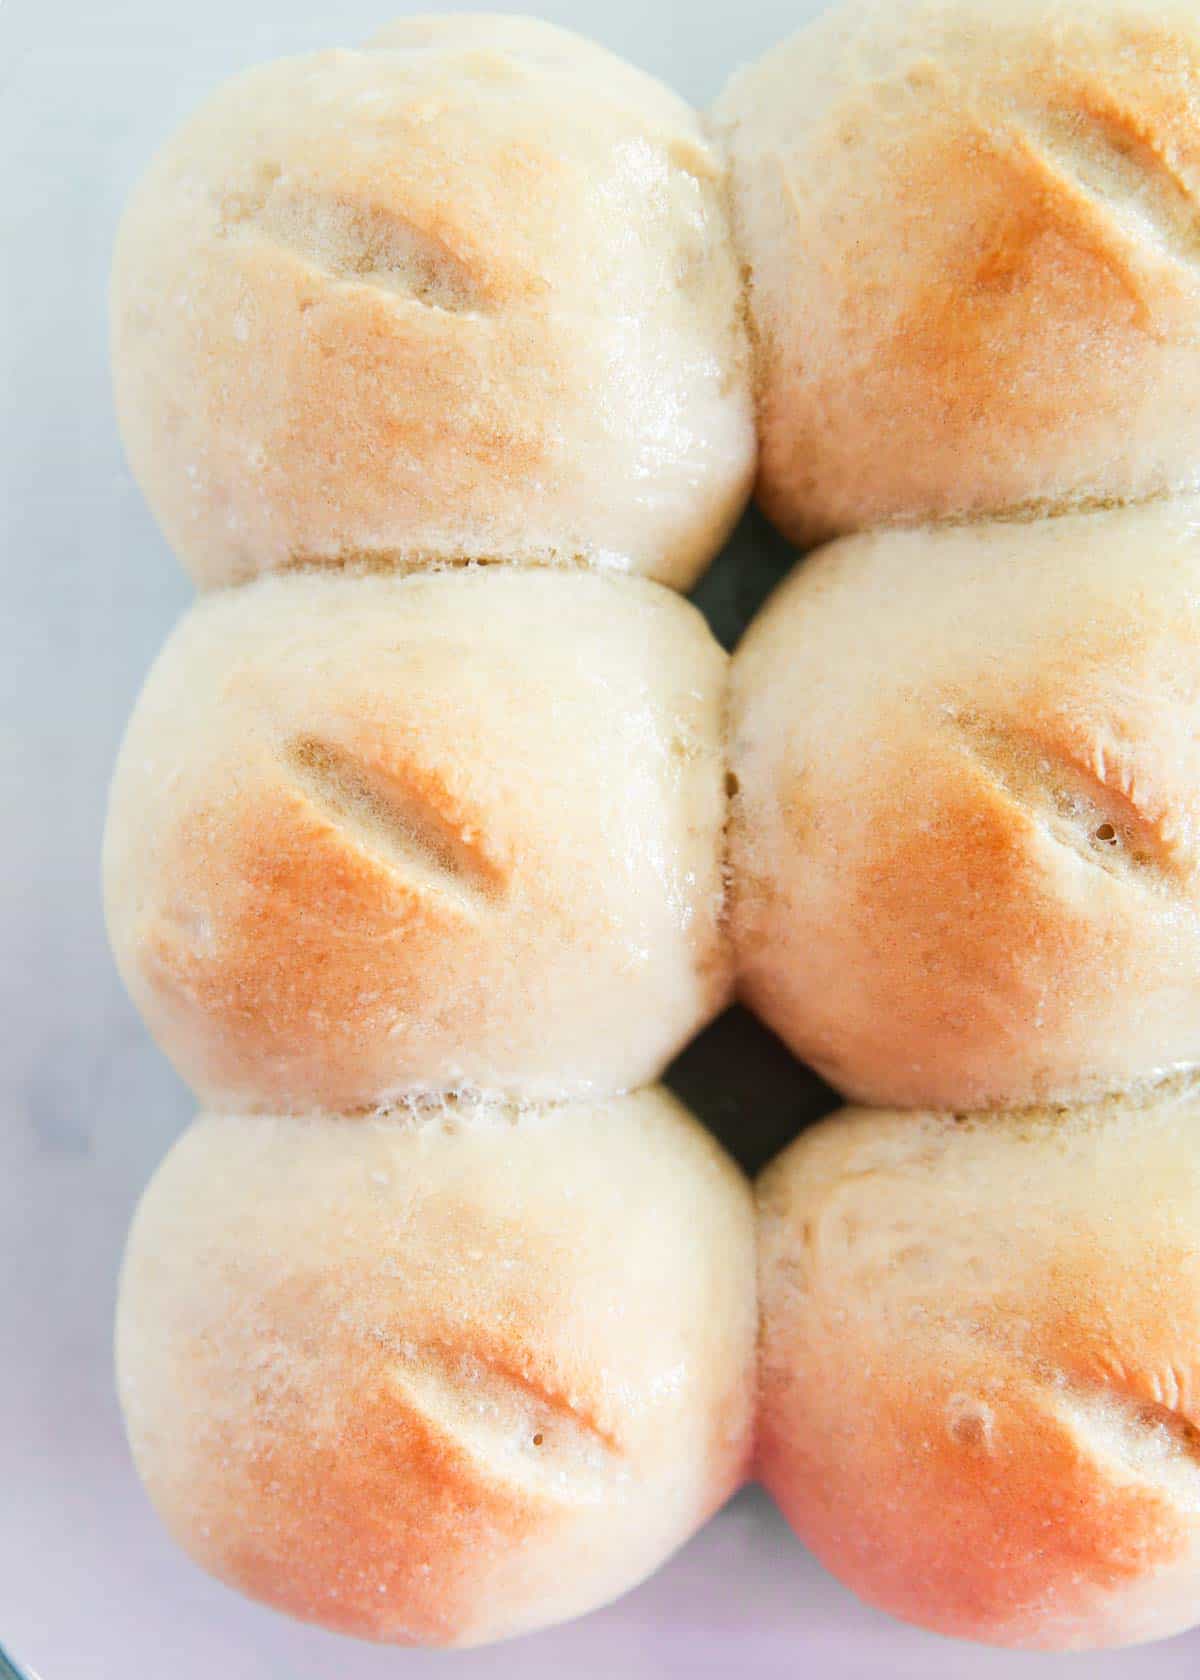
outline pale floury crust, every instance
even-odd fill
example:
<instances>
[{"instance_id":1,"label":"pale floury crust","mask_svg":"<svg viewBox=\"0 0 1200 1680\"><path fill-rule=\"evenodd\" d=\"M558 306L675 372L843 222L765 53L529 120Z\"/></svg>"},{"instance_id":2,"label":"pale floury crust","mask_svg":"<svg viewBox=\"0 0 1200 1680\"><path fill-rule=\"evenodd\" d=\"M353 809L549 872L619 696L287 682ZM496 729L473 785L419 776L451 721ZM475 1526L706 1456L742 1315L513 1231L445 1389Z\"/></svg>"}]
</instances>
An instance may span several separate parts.
<instances>
[{"instance_id":1,"label":"pale floury crust","mask_svg":"<svg viewBox=\"0 0 1200 1680\"><path fill-rule=\"evenodd\" d=\"M1200 749L1194 724L1200 699L1200 502L1185 500L1136 510L846 539L807 561L773 598L734 655L729 758L739 785L731 821L732 921L742 995L796 1052L851 1098L881 1105L980 1108L1092 1097L1200 1061Z\"/></svg>"},{"instance_id":2,"label":"pale floury crust","mask_svg":"<svg viewBox=\"0 0 1200 1680\"><path fill-rule=\"evenodd\" d=\"M206 1570L277 1609L362 1637L408 1644L471 1644L523 1632L596 1608L653 1571L743 1480L751 1444L755 1345L754 1214L749 1186L713 1140L663 1089L603 1103L527 1112L467 1105L374 1122L241 1116L202 1118L176 1145L146 1192L130 1234L117 1317L117 1362L122 1405L139 1472L173 1536Z\"/></svg>"},{"instance_id":3,"label":"pale floury crust","mask_svg":"<svg viewBox=\"0 0 1200 1680\"><path fill-rule=\"evenodd\" d=\"M169 539L201 586L225 585L275 568L367 558L398 566L462 559L601 565L687 588L721 545L748 496L756 448L739 271L727 230L723 162L691 108L661 85L585 40L528 19L463 17L405 20L361 51L333 51L264 66L228 82L167 144L132 197L118 239L112 288L112 346L118 412L130 463Z\"/></svg>"},{"instance_id":4,"label":"pale floury crust","mask_svg":"<svg viewBox=\"0 0 1200 1680\"><path fill-rule=\"evenodd\" d=\"M1135 1104L1122 1099L1092 1112L1061 1110L975 1118L846 1110L801 1137L766 1172L759 1184L761 1344L757 1469L802 1539L859 1595L901 1617L949 1634L999 1644L1056 1649L1101 1647L1164 1637L1195 1623L1200 1607L1200 1116L1195 1086L1182 1085Z\"/></svg>"},{"instance_id":5,"label":"pale floury crust","mask_svg":"<svg viewBox=\"0 0 1200 1680\"><path fill-rule=\"evenodd\" d=\"M732 961L722 925L723 761L720 723L727 661L696 609L656 584L599 575L492 567L399 577L315 573L277 577L202 599L182 621L154 667L130 723L114 777L105 847L105 895L111 939L125 981L161 1045L209 1107L273 1112L358 1111L424 1091L475 1089L534 1099L617 1092L649 1081L729 998Z\"/></svg>"},{"instance_id":6,"label":"pale floury crust","mask_svg":"<svg viewBox=\"0 0 1200 1680\"><path fill-rule=\"evenodd\" d=\"M749 267L751 320L757 335L762 502L781 528L803 543L874 525L1139 497L1200 482L1200 27L1194 7L1171 0L1014 0L862 0L833 10L732 79L715 112L733 156L735 230Z\"/></svg>"}]
</instances>

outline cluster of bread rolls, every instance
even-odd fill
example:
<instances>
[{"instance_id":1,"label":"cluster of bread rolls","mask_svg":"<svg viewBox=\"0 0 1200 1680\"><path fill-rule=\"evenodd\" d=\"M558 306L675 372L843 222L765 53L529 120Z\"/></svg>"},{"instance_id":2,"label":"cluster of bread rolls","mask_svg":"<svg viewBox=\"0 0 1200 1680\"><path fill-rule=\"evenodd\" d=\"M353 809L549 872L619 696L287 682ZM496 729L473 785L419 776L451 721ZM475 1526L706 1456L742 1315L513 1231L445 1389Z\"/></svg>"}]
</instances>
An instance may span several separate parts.
<instances>
[{"instance_id":1,"label":"cluster of bread rolls","mask_svg":"<svg viewBox=\"0 0 1200 1680\"><path fill-rule=\"evenodd\" d=\"M106 906L119 967L152 1029L206 1108L147 1190L130 1238L117 1323L120 1392L139 1472L172 1533L213 1574L290 1613L377 1640L460 1645L520 1632L597 1606L648 1574L753 1472L820 1556L865 1598L934 1629L1000 1643L1071 1648L1155 1637L1200 1620L1200 1057L1200 181L1200 25L1173 4L856 0L736 75L707 122L651 79L557 28L493 15L409 19L358 51L285 61L232 82L165 148L130 204L119 239L112 307L117 400L131 464L204 595L170 639L141 696L117 765L105 849ZM746 1180L656 1079L736 990L798 1054L859 1103L801 1137L762 1177L757 1226ZM747 497L756 462L761 502L790 537L845 537L796 569L728 663L682 590L718 550Z\"/></svg>"},{"instance_id":2,"label":"cluster of bread rolls","mask_svg":"<svg viewBox=\"0 0 1200 1680\"><path fill-rule=\"evenodd\" d=\"M760 1183L760 1388L756 1468L804 1540L862 1596L906 1618L954 1635L1038 1647L1100 1646L1156 1637L1200 1621L1200 1021L1200 113L1200 21L1172 0L910 0L843 7L735 78L719 103L758 350L761 496L796 538L845 536L798 568L751 628L733 660L730 711L732 917L741 995L845 1095L883 1112L843 1111L787 1149Z\"/></svg>"},{"instance_id":3,"label":"cluster of bread rolls","mask_svg":"<svg viewBox=\"0 0 1200 1680\"><path fill-rule=\"evenodd\" d=\"M523 20L463 18L397 24L363 52L330 52L254 71L222 90L162 153L131 203L119 239L112 309L118 404L131 462L204 594L170 639L138 700L114 780L105 853L106 901L117 962L149 1025L206 1107L151 1185L131 1233L117 1326L120 1391L139 1471L172 1533L215 1575L293 1614L375 1639L440 1645L496 1639L591 1609L645 1577L721 1504L747 1472L753 1422L755 1307L753 1199L734 1163L654 1080L729 996L733 962L723 923L725 653L678 594L719 547L748 494L755 453L749 363L719 155L691 110L652 80L572 35Z\"/></svg>"}]
</instances>

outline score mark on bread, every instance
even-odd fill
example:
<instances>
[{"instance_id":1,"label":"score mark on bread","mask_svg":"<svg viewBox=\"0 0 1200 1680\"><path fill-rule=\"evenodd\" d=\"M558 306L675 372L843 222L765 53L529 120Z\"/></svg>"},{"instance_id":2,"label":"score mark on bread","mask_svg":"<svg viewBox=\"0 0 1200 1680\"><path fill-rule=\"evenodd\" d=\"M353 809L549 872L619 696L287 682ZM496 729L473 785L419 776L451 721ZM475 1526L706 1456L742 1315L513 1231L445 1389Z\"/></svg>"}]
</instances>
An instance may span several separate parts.
<instances>
[{"instance_id":1,"label":"score mark on bread","mask_svg":"<svg viewBox=\"0 0 1200 1680\"><path fill-rule=\"evenodd\" d=\"M1018 811L1029 817L1054 844L1074 851L1082 860L1136 885L1180 885L1181 869L1169 818L1154 820L1139 795L1135 778L1123 774L1099 738L1091 743L1091 752L1074 753L1065 740L1051 740L1052 726L1046 730L996 723L970 712L951 714L963 749Z\"/></svg>"},{"instance_id":2,"label":"score mark on bread","mask_svg":"<svg viewBox=\"0 0 1200 1680\"><path fill-rule=\"evenodd\" d=\"M612 1436L578 1403L480 1354L435 1347L418 1351L391 1366L389 1378L423 1420L468 1455L481 1476L535 1495L546 1494L573 1504L590 1504L608 1496L622 1471L620 1450Z\"/></svg>"},{"instance_id":3,"label":"score mark on bread","mask_svg":"<svg viewBox=\"0 0 1200 1680\"><path fill-rule=\"evenodd\" d=\"M345 749L314 737L300 737L291 743L285 757L308 799L332 817L336 826L392 863L400 862L408 875L415 872L425 886L463 898L493 897L507 886L508 872L489 849L482 829L468 824L452 810L444 781L434 775L422 774L415 764L400 761L389 774L370 767Z\"/></svg>"},{"instance_id":4,"label":"score mark on bread","mask_svg":"<svg viewBox=\"0 0 1200 1680\"><path fill-rule=\"evenodd\" d=\"M482 270L479 252L467 257L453 248L448 228L437 232L391 207L312 190L287 179L279 165L263 165L254 191L226 193L220 202L219 237L261 237L301 258L318 276L339 283L364 284L446 313L481 313L497 302L495 270Z\"/></svg>"},{"instance_id":5,"label":"score mark on bread","mask_svg":"<svg viewBox=\"0 0 1200 1680\"><path fill-rule=\"evenodd\" d=\"M1102 217L1102 232L1123 242L1149 238L1176 263L1191 269L1200 257L1200 209L1174 151L1154 130L1148 119L1120 103L1103 86L1090 86L1076 94L1068 108L1023 108L1015 119L1014 136L1028 151L1043 173L1053 177L1058 185Z\"/></svg>"},{"instance_id":6,"label":"score mark on bread","mask_svg":"<svg viewBox=\"0 0 1200 1680\"><path fill-rule=\"evenodd\" d=\"M1192 1418L1181 1410L1106 1387L1083 1388L1067 1385L1055 1391L1051 1408L1068 1423L1077 1440L1093 1459L1118 1468L1141 1483L1160 1486L1184 1506L1200 1509L1200 1430Z\"/></svg>"}]
</instances>

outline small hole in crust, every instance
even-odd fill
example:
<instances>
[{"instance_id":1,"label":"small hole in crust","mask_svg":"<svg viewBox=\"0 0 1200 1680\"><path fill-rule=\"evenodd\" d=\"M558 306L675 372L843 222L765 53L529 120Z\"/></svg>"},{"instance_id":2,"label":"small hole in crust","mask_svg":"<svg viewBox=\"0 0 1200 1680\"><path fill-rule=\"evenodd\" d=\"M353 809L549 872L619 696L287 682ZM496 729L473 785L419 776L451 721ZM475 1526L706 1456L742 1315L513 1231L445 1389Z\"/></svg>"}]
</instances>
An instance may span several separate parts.
<instances>
[{"instance_id":1,"label":"small hole in crust","mask_svg":"<svg viewBox=\"0 0 1200 1680\"><path fill-rule=\"evenodd\" d=\"M543 1433L539 1431L532 1436L532 1443L535 1447L539 1447L543 1444L544 1438Z\"/></svg>"},{"instance_id":2,"label":"small hole in crust","mask_svg":"<svg viewBox=\"0 0 1200 1680\"><path fill-rule=\"evenodd\" d=\"M1113 823L1104 822L1095 830L1094 837L1097 841L1114 846L1117 842L1117 834Z\"/></svg>"}]
</instances>

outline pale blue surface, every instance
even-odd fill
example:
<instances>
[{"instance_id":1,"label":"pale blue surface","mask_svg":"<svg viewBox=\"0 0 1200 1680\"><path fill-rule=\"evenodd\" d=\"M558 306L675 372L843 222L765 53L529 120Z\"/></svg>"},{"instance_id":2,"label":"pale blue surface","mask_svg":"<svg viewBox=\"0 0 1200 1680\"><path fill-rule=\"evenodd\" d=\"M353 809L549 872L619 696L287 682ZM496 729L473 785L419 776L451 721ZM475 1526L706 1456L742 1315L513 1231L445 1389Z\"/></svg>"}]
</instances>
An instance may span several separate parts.
<instances>
[{"instance_id":1,"label":"pale blue surface","mask_svg":"<svg viewBox=\"0 0 1200 1680\"><path fill-rule=\"evenodd\" d=\"M383 0L209 0L184 8L172 0L5 0L0 6L0 426L0 518L5 522L0 616L0 1020L0 1360L0 1639L47 1680L368 1680L386 1675L471 1680L732 1675L897 1680L996 1680L1085 1674L1093 1680L1192 1680L1200 1670L1200 1636L1141 1652L1083 1659L1034 1659L966 1649L899 1627L857 1605L802 1552L760 1494L745 1494L653 1581L612 1608L561 1630L482 1653L442 1657L365 1648L287 1623L208 1582L164 1540L127 1461L111 1384L109 1334L118 1257L136 1195L191 1110L187 1095L147 1040L111 969L99 912L96 857L109 766L141 676L190 593L131 482L118 449L109 401L103 312L108 255L119 207L132 179L173 124L226 74L276 54L362 39L389 16ZM759 0L727 7L698 0L542 0L543 14L591 33L705 102L731 68L789 30L809 8Z\"/></svg>"}]
</instances>

